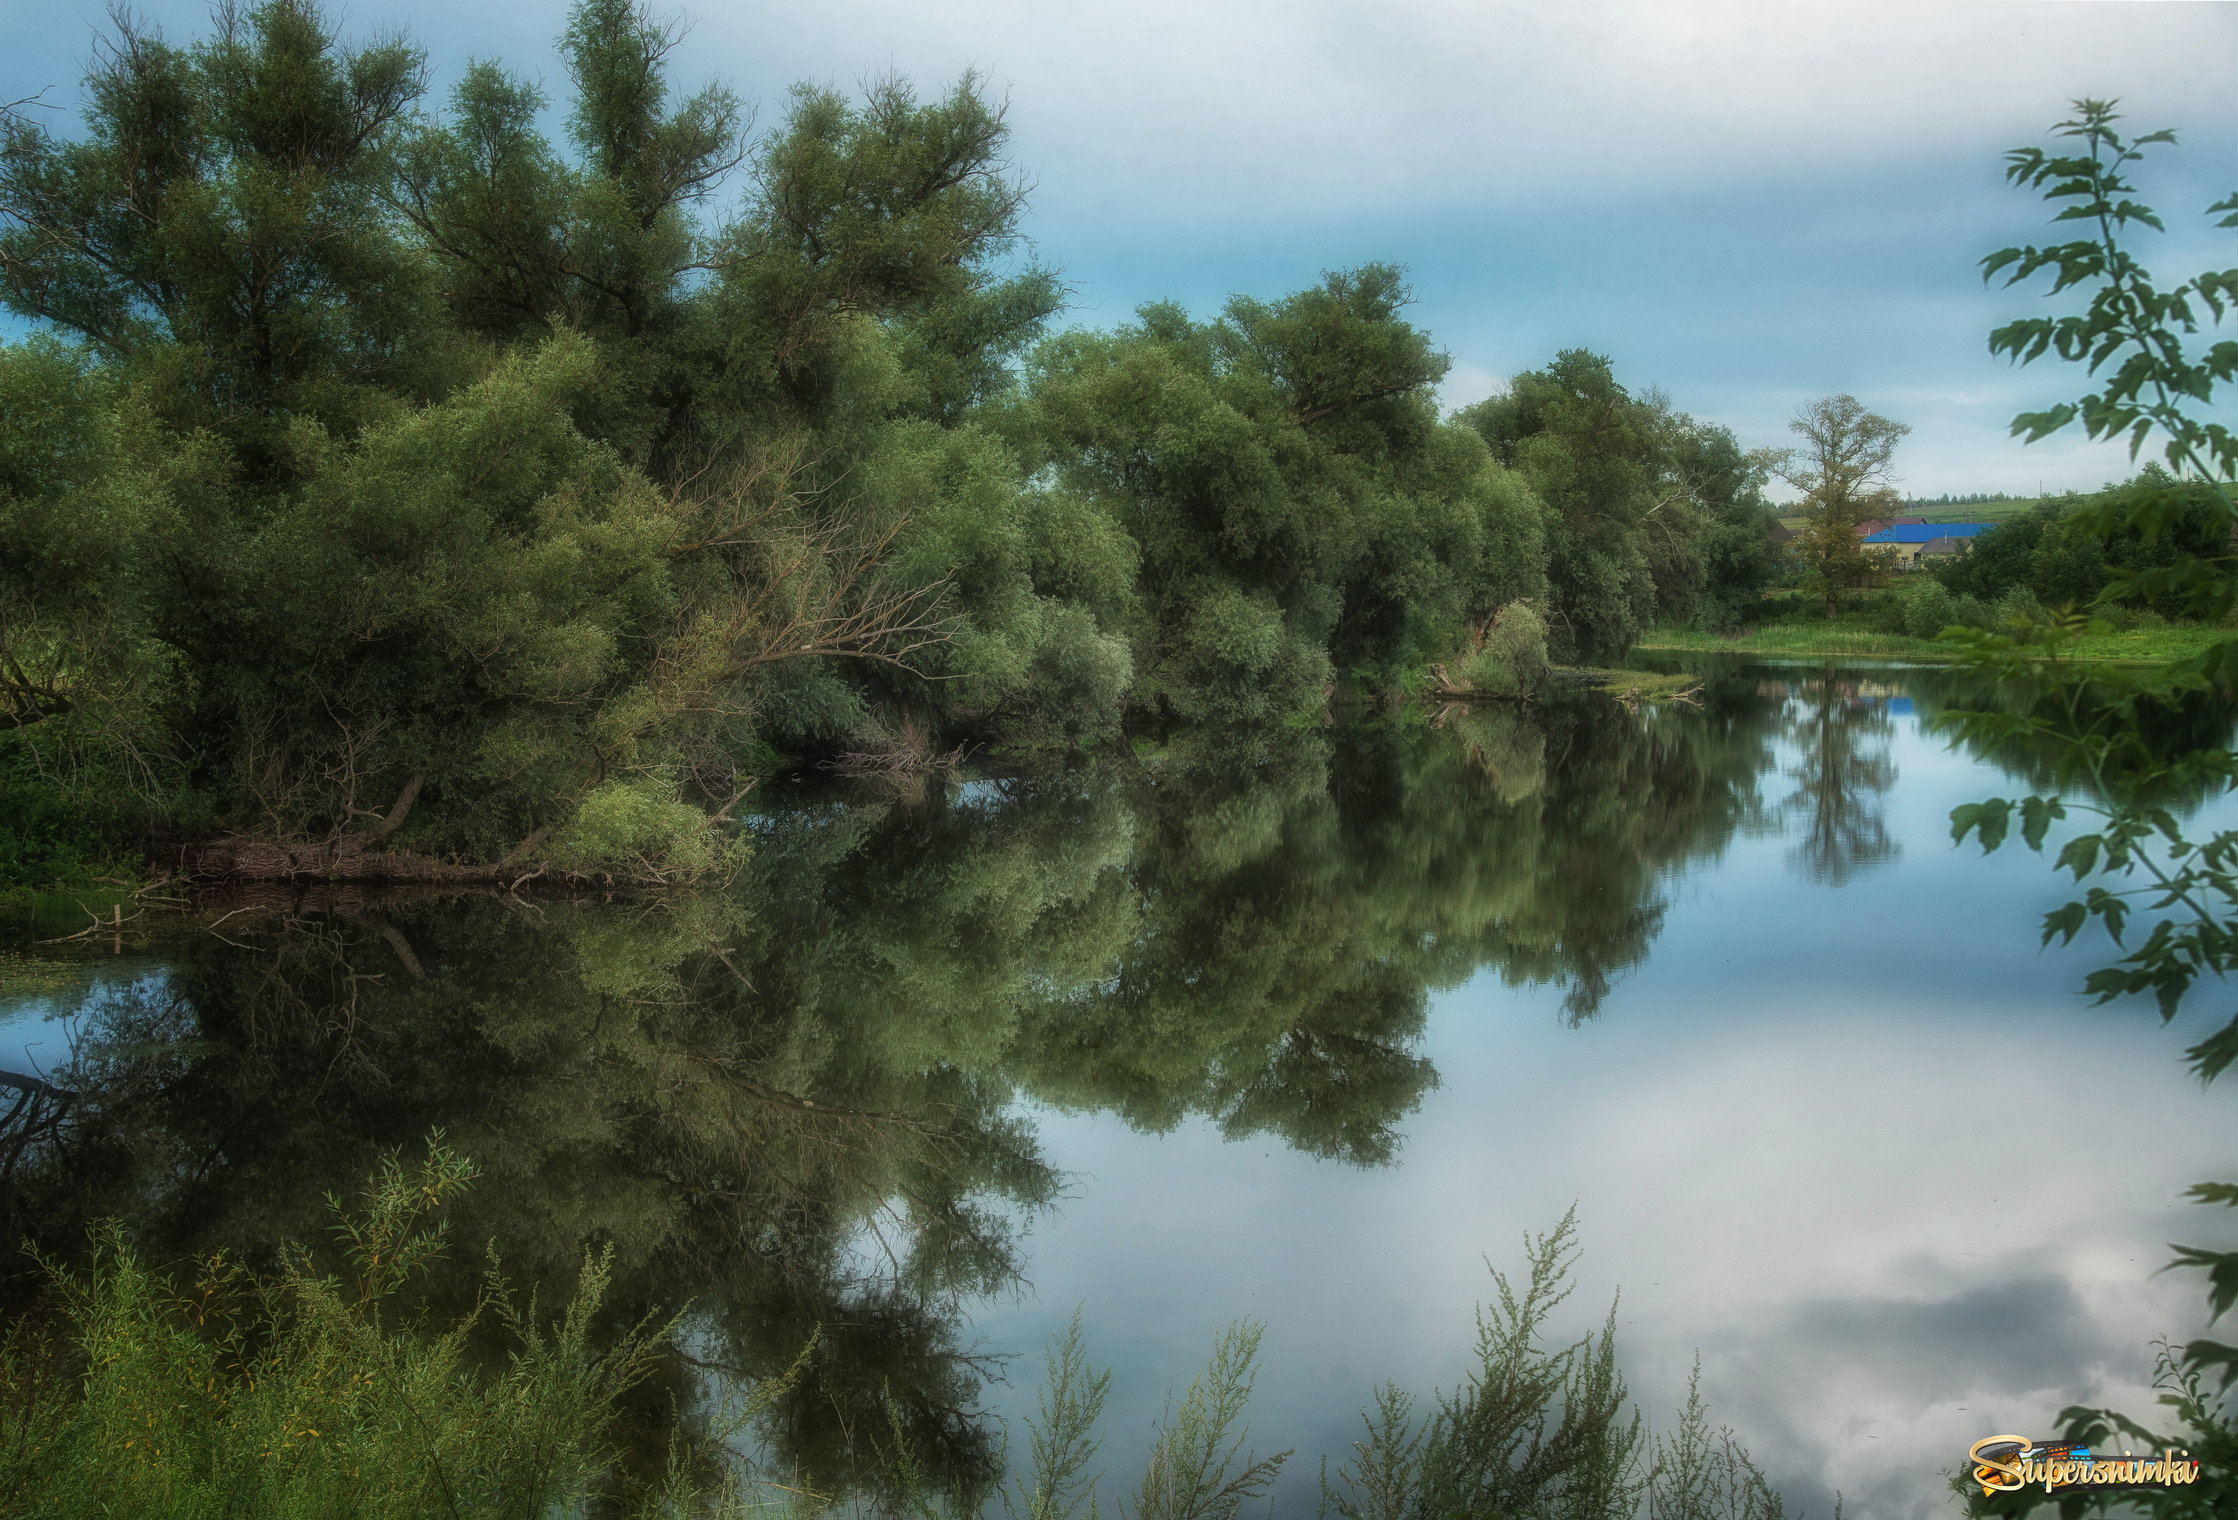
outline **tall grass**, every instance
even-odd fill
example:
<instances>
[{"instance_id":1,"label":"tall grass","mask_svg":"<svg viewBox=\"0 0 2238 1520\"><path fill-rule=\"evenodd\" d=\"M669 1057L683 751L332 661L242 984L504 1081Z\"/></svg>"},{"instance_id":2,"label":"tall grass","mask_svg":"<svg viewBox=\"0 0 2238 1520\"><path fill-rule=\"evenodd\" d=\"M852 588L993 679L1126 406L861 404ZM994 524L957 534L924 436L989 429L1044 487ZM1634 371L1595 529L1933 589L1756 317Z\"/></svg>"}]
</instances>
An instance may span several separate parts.
<instances>
[{"instance_id":1,"label":"tall grass","mask_svg":"<svg viewBox=\"0 0 2238 1520\"><path fill-rule=\"evenodd\" d=\"M207 1259L182 1281L147 1267L115 1225L98 1231L82 1271L45 1263L58 1331L20 1324L0 1362L0 1514L43 1517L271 1517L275 1520L418 1520L432 1516L533 1520L607 1496L645 1513L676 1508L682 1493L622 1494L606 1439L616 1399L648 1374L668 1327L641 1324L599 1350L588 1333L609 1277L605 1258L586 1259L573 1303L549 1326L532 1303L518 1305L493 1267L473 1317L439 1331L390 1320L395 1293L444 1246L443 1227L430 1217L473 1180L472 1166L437 1142L417 1168L386 1161L353 1212L334 1202L335 1230L350 1276L320 1274L298 1250L274 1274L251 1274L221 1255ZM465 1358L467 1336L483 1318L499 1321L515 1348L502 1373L476 1376Z\"/></svg>"},{"instance_id":2,"label":"tall grass","mask_svg":"<svg viewBox=\"0 0 2238 1520\"><path fill-rule=\"evenodd\" d=\"M180 1280L146 1266L118 1227L98 1231L85 1268L44 1263L53 1311L17 1327L0 1358L0 1514L58 1520L119 1516L273 1520L529 1520L594 1513L622 1517L879 1514L931 1517L980 1513L989 1506L942 1492L922 1471L898 1417L866 1445L882 1471L876 1497L818 1495L797 1484L755 1480L736 1440L808 1364L750 1390L697 1436L718 1457L711 1485L693 1485L710 1464L672 1452L667 1480L628 1480L611 1439L621 1398L653 1373L677 1325L644 1320L603 1346L589 1332L609 1282L605 1257L586 1258L573 1300L555 1319L516 1299L494 1265L465 1321L438 1329L397 1315L398 1291L445 1248L441 1208L474 1180L473 1168L436 1138L418 1166L385 1160L354 1209L330 1199L344 1275L322 1274L299 1249L265 1275L213 1256ZM1325 1520L1634 1520L1783 1520L1781 1501L1729 1432L1710 1429L1696 1379L1675 1431L1650 1443L1616 1362L1614 1304L1600 1330L1563 1343L1547 1337L1577 1258L1574 1216L1526 1242L1527 1274L1520 1286L1494 1271L1495 1302L1479 1313L1475 1370L1424 1408L1393 1384L1376 1390L1351 1455L1320 1476L1318 1510ZM1261 1325L1239 1321L1217 1336L1208 1365L1166 1408L1140 1476L1122 1488L1104 1488L1095 1467L1110 1374L1089 1364L1079 1315L1046 1356L1044 1382L998 1504L1012 1520L1100 1520L1107 1493L1118 1520L1226 1520L1261 1512L1292 1451L1259 1455L1244 1416L1257 1378ZM466 1354L476 1328L500 1330L511 1352L495 1370Z\"/></svg>"}]
</instances>

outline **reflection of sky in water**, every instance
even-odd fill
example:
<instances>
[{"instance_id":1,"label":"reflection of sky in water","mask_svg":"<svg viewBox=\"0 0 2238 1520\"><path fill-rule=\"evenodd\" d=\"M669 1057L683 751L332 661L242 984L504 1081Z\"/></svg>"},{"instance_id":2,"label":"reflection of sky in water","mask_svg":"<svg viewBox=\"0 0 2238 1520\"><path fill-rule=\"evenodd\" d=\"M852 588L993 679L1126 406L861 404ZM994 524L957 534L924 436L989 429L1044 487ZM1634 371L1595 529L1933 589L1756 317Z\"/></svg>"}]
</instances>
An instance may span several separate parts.
<instances>
[{"instance_id":1,"label":"reflection of sky in water","mask_svg":"<svg viewBox=\"0 0 2238 1520\"><path fill-rule=\"evenodd\" d=\"M42 996L0 998L0 1069L49 1078L68 1060L79 1008L106 988L121 988L152 979L160 982L164 973L160 963L144 956L122 955L99 960L82 967L70 983Z\"/></svg>"},{"instance_id":2,"label":"reflection of sky in water","mask_svg":"<svg viewBox=\"0 0 2238 1520\"><path fill-rule=\"evenodd\" d=\"M1564 1029L1558 988L1507 990L1490 974L1434 999L1426 1046L1443 1082L1409 1121L1397 1167L1369 1173L1314 1162L1266 1139L1228 1144L1201 1121L1165 1137L1137 1135L1109 1116L1041 1115L1045 1155L1076 1177L1072 1200L1033 1231L1028 1299L977 1316L987 1349L1024 1352L994 1403L1012 1416L1032 1409L1040 1348L1084 1302L1093 1357L1115 1369L1103 1467L1116 1477L1137 1470L1162 1399L1195 1371L1220 1323L1245 1313L1267 1320L1254 1441L1300 1449L1281 1510L1310 1509L1314 1459L1346 1450L1371 1385L1389 1376L1423 1395L1462 1376L1490 1262L1514 1272L1523 1231L1544 1229L1577 1202L1585 1253L1567 1327L1584 1332L1622 1286L1619 1347L1650 1424L1669 1420L1698 1348L1714 1418L1731 1423L1790 1497L1823 1518L1838 1484L1858 1517L1950 1513L1941 1475L1980 1434L2048 1431L2064 1404L2107 1402L2146 1413L2152 1338L2197 1333L2204 1293L2195 1273L2154 1277L2173 1240L2217 1241L2226 1221L2178 1198L2191 1182L2230 1174L2228 1091L2202 1092L2180 1059L2209 1016L2168 1029L2147 1008L2093 1009L2074 990L2106 944L2039 952L2039 916L2066 897L2045 861L2012 844L1997 857L1949 845L1948 810L2015 784L1945 749L1905 713L1894 714L1896 785L1883 799L1894 854L1833 890L1803 877L1785 837L1745 837L1683 878L1648 961L1620 981L1593 1023ZM1759 780L1768 804L1790 786L1778 771Z\"/></svg>"}]
</instances>

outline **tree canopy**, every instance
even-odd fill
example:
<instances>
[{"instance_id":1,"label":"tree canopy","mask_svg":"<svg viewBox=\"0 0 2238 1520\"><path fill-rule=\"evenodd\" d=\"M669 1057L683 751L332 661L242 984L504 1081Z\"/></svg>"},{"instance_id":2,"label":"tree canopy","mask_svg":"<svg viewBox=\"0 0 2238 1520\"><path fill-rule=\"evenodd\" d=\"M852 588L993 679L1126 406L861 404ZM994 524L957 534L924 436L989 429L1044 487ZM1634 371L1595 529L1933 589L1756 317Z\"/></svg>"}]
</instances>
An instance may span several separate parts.
<instances>
[{"instance_id":1,"label":"tree canopy","mask_svg":"<svg viewBox=\"0 0 2238 1520\"><path fill-rule=\"evenodd\" d=\"M0 772L105 801L98 824L119 839L184 841L212 871L398 876L537 870L675 879L724 868L723 810L784 756L906 766L961 742L1029 752L1184 724L1310 720L1339 694L1410 690L1433 668L1527 697L1546 659L1613 657L1652 619L1727 619L1771 574L1761 468L1728 434L1625 391L1604 358L1572 351L1457 419L1439 413L1447 358L1412 320L1403 271L1371 262L1282 297L1237 296L1210 320L1155 303L1113 330L1052 330L1065 285L1022 241L1025 194L1001 108L970 73L935 95L887 77L854 94L798 87L766 126L723 85L684 95L670 79L680 31L630 0L579 0L559 41L560 98L496 61L473 62L440 103L409 40L350 41L313 0L263 0L182 44L119 20L97 48L75 136L14 113L0 138L0 298L35 331L0 350Z\"/></svg>"}]
</instances>

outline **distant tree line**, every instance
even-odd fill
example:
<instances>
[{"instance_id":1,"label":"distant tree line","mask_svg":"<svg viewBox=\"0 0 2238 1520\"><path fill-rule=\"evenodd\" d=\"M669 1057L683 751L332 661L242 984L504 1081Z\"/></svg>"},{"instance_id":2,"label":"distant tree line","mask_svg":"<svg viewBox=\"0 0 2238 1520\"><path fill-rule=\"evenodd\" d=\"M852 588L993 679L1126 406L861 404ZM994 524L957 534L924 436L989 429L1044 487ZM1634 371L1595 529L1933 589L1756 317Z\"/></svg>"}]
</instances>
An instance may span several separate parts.
<instances>
[{"instance_id":1,"label":"distant tree line","mask_svg":"<svg viewBox=\"0 0 2238 1520\"><path fill-rule=\"evenodd\" d=\"M2043 606L2089 607L2118 576L2197 559L2218 559L2230 551L2230 529L2214 488L2202 481L2179 482L2158 464L2148 464L2133 480L2087 496L2075 493L2047 500L1976 538L1968 552L1934 568L1935 575L1950 591L1995 603L2019 588L2029 591ZM2179 591L2165 590L2136 604L2165 618L2183 617L2188 609ZM2149 518L2139 516L2148 506L2156 510Z\"/></svg>"},{"instance_id":2,"label":"distant tree line","mask_svg":"<svg viewBox=\"0 0 2238 1520\"><path fill-rule=\"evenodd\" d=\"M1573 350L1456 417L1434 403L1449 361L1409 320L1401 273L1372 263L1272 301L1238 296L1209 320L1157 303L1111 331L1054 330L1064 283L1021 250L1022 189L1000 111L969 74L932 99L890 79L854 98L803 85L762 135L726 87L680 95L667 76L679 32L626 0L581 0L559 44L568 88L561 136L546 136L542 88L495 63L472 63L442 106L429 106L427 58L402 39L349 46L311 0L267 0L184 45L120 19L94 55L79 134L13 113L0 143L0 298L34 330L0 349L0 788L11 800L10 875L118 840L235 841L209 869L337 876L552 870L686 878L723 867L713 819L779 757L1066 745L1173 722L1276 722L1312 715L1337 691L1406 689L1435 661L1515 688L1488 664L1616 658L1652 620L1728 620L1774 572L1763 470L1728 433L1620 385L1605 358Z\"/></svg>"},{"instance_id":3,"label":"distant tree line","mask_svg":"<svg viewBox=\"0 0 2238 1520\"><path fill-rule=\"evenodd\" d=\"M2226 512L2214 487L2201 480L2179 481L2158 464L2148 463L2132 480L2089 495L2074 493L2045 500L1973 539L1960 554L1932 561L1904 587L1899 612L1905 632L1931 638L1948 626L1992 630L2014 616L2039 620L2055 608L2084 609L2121 627L2154 626L2197 616L2186 586L2170 574L2187 565L2226 557L2231 542ZM2101 603L2100 598L2141 576L2144 594Z\"/></svg>"},{"instance_id":4,"label":"distant tree line","mask_svg":"<svg viewBox=\"0 0 2238 1520\"><path fill-rule=\"evenodd\" d=\"M1906 512L1950 507L1982 505L2038 499L2033 497L2022 497L2000 492L1996 493L1945 494L1933 498L1911 497L1902 499L1899 504Z\"/></svg>"}]
</instances>

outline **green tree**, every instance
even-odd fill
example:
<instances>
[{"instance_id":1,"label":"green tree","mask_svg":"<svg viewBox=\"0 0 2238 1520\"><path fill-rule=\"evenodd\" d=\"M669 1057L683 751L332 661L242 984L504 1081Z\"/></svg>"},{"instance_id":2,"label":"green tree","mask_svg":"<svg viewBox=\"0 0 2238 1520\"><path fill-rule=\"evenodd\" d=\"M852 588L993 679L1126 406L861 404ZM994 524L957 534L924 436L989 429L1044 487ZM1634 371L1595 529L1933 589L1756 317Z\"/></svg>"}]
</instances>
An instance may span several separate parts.
<instances>
[{"instance_id":1,"label":"green tree","mask_svg":"<svg viewBox=\"0 0 2238 1520\"><path fill-rule=\"evenodd\" d=\"M1607 359L1580 350L1567 350L1545 369L1518 374L1505 392L1465 410L1460 419L1484 437L1497 458L1520 474L1547 507L1548 618L1556 659L1602 660L1620 657L1655 616L1659 593L1654 560L1682 578L1667 592L1673 604L1690 603L1696 566L1687 556L1694 522L1664 528L1654 520L1663 512L1691 512L1682 490L1657 491L1659 415L1616 383ZM1651 558L1650 543L1668 546Z\"/></svg>"},{"instance_id":2,"label":"green tree","mask_svg":"<svg viewBox=\"0 0 2238 1520\"><path fill-rule=\"evenodd\" d=\"M1854 397L1843 395L1815 401L1800 409L1789 428L1806 442L1775 457L1774 472L1802 492L1806 526L1790 547L1803 566L1805 591L1823 600L1828 618L1836 616L1844 592L1886 584L1886 566L1860 539L1858 527L1869 519L1890 516L1901 506L1891 469L1895 447L1911 429L1867 410Z\"/></svg>"},{"instance_id":3,"label":"green tree","mask_svg":"<svg viewBox=\"0 0 2238 1520\"><path fill-rule=\"evenodd\" d=\"M1673 603L1658 608L1663 617L1690 615L1698 626L1720 630L1736 625L1743 612L1781 571L1772 534L1778 514L1762 494L1770 475L1770 458L1762 451L1743 451L1730 430L1672 413L1663 433L1661 448L1665 476L1694 504L1699 521L1691 554L1699 566L1700 582L1690 609ZM1666 584L1684 585L1674 577L1658 576L1659 595Z\"/></svg>"},{"instance_id":4,"label":"green tree","mask_svg":"<svg viewBox=\"0 0 2238 1520\"><path fill-rule=\"evenodd\" d=\"M345 435L392 412L399 400L427 399L456 376L437 317L435 270L388 216L383 197L399 132L424 88L424 56L402 41L345 49L320 14L299 0L271 0L248 11L223 11L215 36L183 50L121 19L88 73L87 138L64 143L20 115L9 117L0 147L0 211L13 226L0 235L0 300L89 343L106 359L147 380L147 397L175 428L215 428L251 490L292 479L301 447L289 434L298 417Z\"/></svg>"},{"instance_id":5,"label":"green tree","mask_svg":"<svg viewBox=\"0 0 2238 1520\"><path fill-rule=\"evenodd\" d=\"M96 58L80 142L9 117L0 162L0 300L84 345L85 363L39 345L8 352L16 477L0 484L0 631L15 722L69 717L35 746L59 787L118 780L189 835L232 834L204 869L380 875L519 866L675 878L717 866L710 825L772 733L873 732L940 700L921 677L952 676L947 713L1025 705L1042 728L1107 727L1132 669L1092 607L1123 602L1127 559L1060 510L1019 511L1019 478L994 439L963 424L1058 299L1046 270L1001 271L1021 196L999 156L1005 128L969 78L932 103L889 80L858 104L810 90L753 156L752 194L725 215L712 198L748 153L743 107L719 86L674 100L664 73L678 34L633 4L583 0L561 44L574 96L565 151L540 136L537 93L493 65L471 68L440 121L414 116L424 62L401 41L352 49L306 0L268 0L184 50L123 24ZM1043 595L1030 582L1041 560L1066 591Z\"/></svg>"},{"instance_id":6,"label":"green tree","mask_svg":"<svg viewBox=\"0 0 2238 1520\"><path fill-rule=\"evenodd\" d=\"M1139 556L1138 598L1130 622L1139 690L1176 718L1266 722L1317 709L1339 673L1380 682L1453 648L1467 624L1540 589L1542 560L1537 503L1465 430L1439 423L1430 391L1447 362L1401 314L1408 295L1396 270L1371 264L1270 304L1237 297L1218 321L1200 324L1172 305L1145 306L1136 324L1113 334L1067 333L1034 353L1024 402L1006 423L1033 472L1049 468L1060 488L1118 523Z\"/></svg>"}]
</instances>

